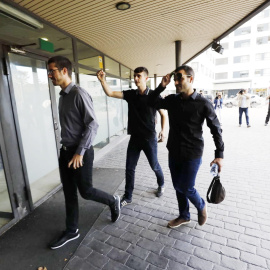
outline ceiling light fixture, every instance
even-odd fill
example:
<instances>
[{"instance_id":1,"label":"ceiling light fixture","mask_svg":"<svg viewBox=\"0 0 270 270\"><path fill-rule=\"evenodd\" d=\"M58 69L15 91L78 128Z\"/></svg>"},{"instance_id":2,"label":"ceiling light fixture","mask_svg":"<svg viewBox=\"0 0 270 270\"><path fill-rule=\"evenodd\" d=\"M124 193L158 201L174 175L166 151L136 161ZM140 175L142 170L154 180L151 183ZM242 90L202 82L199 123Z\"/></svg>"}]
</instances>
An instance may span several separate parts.
<instances>
[{"instance_id":1,"label":"ceiling light fixture","mask_svg":"<svg viewBox=\"0 0 270 270\"><path fill-rule=\"evenodd\" d=\"M10 6L3 3L0 3L0 13L10 18L20 22L35 29L41 29L43 28L43 24L39 22L39 21L24 13Z\"/></svg>"},{"instance_id":2,"label":"ceiling light fixture","mask_svg":"<svg viewBox=\"0 0 270 270\"><path fill-rule=\"evenodd\" d=\"M222 54L224 49L220 44L220 43L214 40L212 44L212 50L216 51L218 53Z\"/></svg>"},{"instance_id":3,"label":"ceiling light fixture","mask_svg":"<svg viewBox=\"0 0 270 270\"><path fill-rule=\"evenodd\" d=\"M132 6L127 2L119 2L116 4L116 8L119 10L127 10Z\"/></svg>"}]
</instances>

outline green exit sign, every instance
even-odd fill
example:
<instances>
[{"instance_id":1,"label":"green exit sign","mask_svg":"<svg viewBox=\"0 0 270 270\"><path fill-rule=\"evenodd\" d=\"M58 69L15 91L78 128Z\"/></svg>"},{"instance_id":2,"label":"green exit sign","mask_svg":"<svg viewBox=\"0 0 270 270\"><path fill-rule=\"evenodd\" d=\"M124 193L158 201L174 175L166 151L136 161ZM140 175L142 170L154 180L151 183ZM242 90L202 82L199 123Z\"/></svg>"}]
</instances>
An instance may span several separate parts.
<instances>
[{"instance_id":1,"label":"green exit sign","mask_svg":"<svg viewBox=\"0 0 270 270\"><path fill-rule=\"evenodd\" d=\"M53 53L54 51L54 44L48 41L42 40L44 39L39 38L40 49L46 51Z\"/></svg>"}]
</instances>

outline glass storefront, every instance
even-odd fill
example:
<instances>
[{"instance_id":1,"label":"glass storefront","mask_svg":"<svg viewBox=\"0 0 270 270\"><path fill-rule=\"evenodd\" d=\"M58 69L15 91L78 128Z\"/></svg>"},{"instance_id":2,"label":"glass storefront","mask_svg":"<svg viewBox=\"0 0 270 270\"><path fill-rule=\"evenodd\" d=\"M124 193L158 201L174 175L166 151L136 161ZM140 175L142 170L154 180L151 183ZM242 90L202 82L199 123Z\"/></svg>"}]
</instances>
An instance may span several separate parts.
<instances>
[{"instance_id":1,"label":"glass storefront","mask_svg":"<svg viewBox=\"0 0 270 270\"><path fill-rule=\"evenodd\" d=\"M106 96L96 76L96 72L101 69L105 70L107 74L107 80L113 91L127 90L131 84L131 70L108 57L101 52L40 20L35 28L26 25L23 21L0 14L0 53L6 64L7 73L1 72L1 82L8 81L3 87L8 90L5 98L10 99L10 103L5 103L4 110L8 110L13 127L5 126L8 131L2 134L16 134L12 139L12 143L6 147L6 152L11 151L12 145L16 145L16 162L20 172L14 171L13 167L9 165L11 172L6 179L4 172L2 158L0 152L0 232L3 225L9 222L14 224L30 212L58 189L60 188L60 178L58 166L58 157L60 145L60 125L58 117L58 107L60 87L54 87L48 79L47 72L47 62L50 57L60 55L67 57L72 61L74 68L72 80L88 91L92 98L99 126L98 132L93 144L95 151L99 150L118 136L123 134L127 126L127 103L121 99L110 98ZM0 117L0 121L5 121L3 113ZM8 135L3 140L3 142L9 140ZM9 195L11 188L13 192L11 198ZM0 100L4 94L0 91Z\"/></svg>"},{"instance_id":2,"label":"glass storefront","mask_svg":"<svg viewBox=\"0 0 270 270\"><path fill-rule=\"evenodd\" d=\"M0 227L1 227L8 223L12 218L12 210L10 201L9 194L7 186L4 168L2 156L1 151L0 150Z\"/></svg>"},{"instance_id":3,"label":"glass storefront","mask_svg":"<svg viewBox=\"0 0 270 270\"><path fill-rule=\"evenodd\" d=\"M50 95L49 92L46 62L23 56L10 53L9 55L12 81L16 106L16 110L19 124L19 128L27 173L30 186L33 203L35 203L60 184L60 179L58 167L57 151L55 138Z\"/></svg>"},{"instance_id":4,"label":"glass storefront","mask_svg":"<svg viewBox=\"0 0 270 270\"><path fill-rule=\"evenodd\" d=\"M113 138L116 136L123 134L123 128L124 130L123 121L123 115L122 104L123 100L114 98L108 97L109 127L110 137ZM112 90L113 91L121 91L120 79L109 77L106 78L108 84Z\"/></svg>"},{"instance_id":5,"label":"glass storefront","mask_svg":"<svg viewBox=\"0 0 270 270\"><path fill-rule=\"evenodd\" d=\"M93 100L94 108L97 119L99 126L97 134L93 144L94 148L97 149L101 148L106 145L109 141L108 122L106 102L106 96L103 91L101 85L96 76L94 72L80 68L79 70L79 74L80 86L84 88L87 92L88 91Z\"/></svg>"}]
</instances>

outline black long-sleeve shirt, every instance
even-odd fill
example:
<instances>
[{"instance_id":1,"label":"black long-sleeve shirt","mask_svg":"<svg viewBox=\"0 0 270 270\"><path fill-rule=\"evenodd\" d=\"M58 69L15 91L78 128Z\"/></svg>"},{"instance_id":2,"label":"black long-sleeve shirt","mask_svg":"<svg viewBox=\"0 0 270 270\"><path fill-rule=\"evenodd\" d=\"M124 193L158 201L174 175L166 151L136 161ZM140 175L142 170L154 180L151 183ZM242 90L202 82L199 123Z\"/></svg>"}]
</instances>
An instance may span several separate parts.
<instances>
[{"instance_id":1,"label":"black long-sleeve shirt","mask_svg":"<svg viewBox=\"0 0 270 270\"><path fill-rule=\"evenodd\" d=\"M84 155L86 149L89 149L93 142L97 132L98 126L93 106L93 102L91 96L87 92L87 91L71 82L65 89L60 91L59 108L59 115L61 127L61 143L67 147L71 147L77 146L76 153L80 155Z\"/></svg>"},{"instance_id":2,"label":"black long-sleeve shirt","mask_svg":"<svg viewBox=\"0 0 270 270\"><path fill-rule=\"evenodd\" d=\"M215 153L215 158L223 158L224 146L222 138L222 130L212 104L205 98L195 92L187 99L183 99L181 94L173 94L168 96L163 99L159 97L160 94L165 88L159 85L155 91L150 94L149 99L150 105L154 106L158 109L165 109L168 111L170 128L167 146L170 153L181 159L193 159L201 157L203 153L204 143L203 136L203 124L205 119L212 134L216 148Z\"/></svg>"}]
</instances>

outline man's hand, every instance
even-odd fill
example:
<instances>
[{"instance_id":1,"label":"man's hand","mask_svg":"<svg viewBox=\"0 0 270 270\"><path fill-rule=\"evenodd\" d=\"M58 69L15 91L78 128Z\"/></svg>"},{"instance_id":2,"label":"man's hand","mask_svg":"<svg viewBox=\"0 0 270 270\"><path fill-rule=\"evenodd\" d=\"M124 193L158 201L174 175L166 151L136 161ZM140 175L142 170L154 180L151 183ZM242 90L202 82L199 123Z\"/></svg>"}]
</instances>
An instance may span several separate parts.
<instances>
[{"instance_id":1,"label":"man's hand","mask_svg":"<svg viewBox=\"0 0 270 270\"><path fill-rule=\"evenodd\" d=\"M166 138L164 134L164 131L161 131L158 136L158 142L163 142L165 139Z\"/></svg>"},{"instance_id":2,"label":"man's hand","mask_svg":"<svg viewBox=\"0 0 270 270\"><path fill-rule=\"evenodd\" d=\"M221 171L221 169L223 165L223 159L221 158L215 158L210 164L210 168L215 162L218 166L218 173L222 172Z\"/></svg>"},{"instance_id":3,"label":"man's hand","mask_svg":"<svg viewBox=\"0 0 270 270\"><path fill-rule=\"evenodd\" d=\"M171 76L172 75L168 74L164 76L163 77L161 83L162 87L166 87L170 82L171 78Z\"/></svg>"},{"instance_id":4,"label":"man's hand","mask_svg":"<svg viewBox=\"0 0 270 270\"><path fill-rule=\"evenodd\" d=\"M97 77L101 83L102 82L106 80L105 79L106 73L102 70L101 70L96 73Z\"/></svg>"},{"instance_id":5,"label":"man's hand","mask_svg":"<svg viewBox=\"0 0 270 270\"><path fill-rule=\"evenodd\" d=\"M72 167L71 166L75 169L76 169L83 166L83 156L78 154L75 154L71 160L68 164L68 168ZM73 163L73 167L72 165Z\"/></svg>"}]
</instances>

